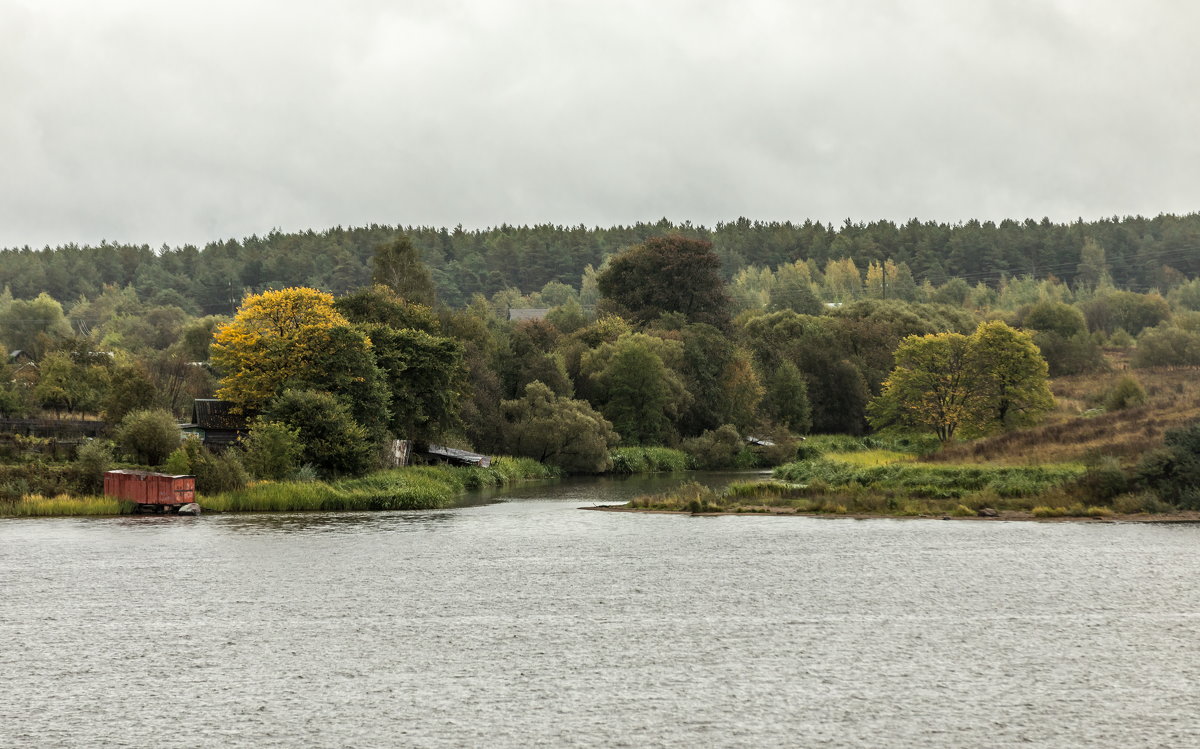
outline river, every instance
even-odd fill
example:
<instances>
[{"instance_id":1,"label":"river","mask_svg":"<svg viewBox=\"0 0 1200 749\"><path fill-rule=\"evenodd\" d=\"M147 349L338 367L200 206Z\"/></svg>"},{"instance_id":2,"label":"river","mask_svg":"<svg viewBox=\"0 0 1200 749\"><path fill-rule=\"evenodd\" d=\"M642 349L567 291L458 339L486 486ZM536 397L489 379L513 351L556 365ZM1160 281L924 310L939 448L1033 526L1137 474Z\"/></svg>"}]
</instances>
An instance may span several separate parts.
<instances>
[{"instance_id":1,"label":"river","mask_svg":"<svg viewBox=\"0 0 1200 749\"><path fill-rule=\"evenodd\" d=\"M1200 533L1197 526L689 516L588 512L576 508L665 487L675 478L528 484L451 510L422 512L0 520L0 747L489 747L578 746L1116 747L1200 745Z\"/></svg>"}]
</instances>

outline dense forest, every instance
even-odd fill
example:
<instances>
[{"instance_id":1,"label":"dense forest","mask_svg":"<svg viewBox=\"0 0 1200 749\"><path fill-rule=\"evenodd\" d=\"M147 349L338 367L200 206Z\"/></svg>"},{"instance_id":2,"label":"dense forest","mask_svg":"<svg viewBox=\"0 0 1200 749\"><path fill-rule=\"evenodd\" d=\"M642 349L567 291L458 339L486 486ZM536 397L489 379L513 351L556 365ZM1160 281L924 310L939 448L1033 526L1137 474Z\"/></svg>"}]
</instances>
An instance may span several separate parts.
<instances>
[{"instance_id":1,"label":"dense forest","mask_svg":"<svg viewBox=\"0 0 1200 749\"><path fill-rule=\"evenodd\" d=\"M843 224L754 222L743 218L711 228L664 220L621 227L502 226L479 231L424 227L375 226L286 233L209 243L204 248L113 244L0 250L0 283L21 299L44 292L64 303L98 295L106 285L133 286L143 301L177 306L192 314L232 314L245 293L303 285L340 295L369 284L375 248L403 233L409 237L431 269L441 303L464 307L477 292L490 297L509 288L528 295L552 283L579 287L589 265L597 270L610 255L655 236L674 235L711 242L726 281L733 281L740 272L806 261L811 270L822 274L830 263L849 259L860 272L890 260L908 280L937 287L954 278L995 287L1004 277L1056 278L1072 286L1090 270L1079 259L1089 239L1103 249L1113 284L1135 292L1169 288L1182 277L1200 275L1200 215L1115 218L1062 224L1035 220L948 224L913 220L901 225L888 221Z\"/></svg>"},{"instance_id":2,"label":"dense forest","mask_svg":"<svg viewBox=\"0 0 1200 749\"><path fill-rule=\"evenodd\" d=\"M257 477L288 476L305 467L323 476L357 476L379 465L391 439L408 439L527 457L567 471L607 471L617 446L681 448L696 467L720 468L790 459L802 434L908 430L944 441L1008 432L1037 422L1053 405L1046 378L1110 372L1113 350L1134 367L1200 366L1200 215L1057 225L1048 222L823 226L739 222L710 229L667 223L603 230L539 227L472 232L380 227L285 235L161 251L110 245L0 252L0 342L10 354L0 366L0 416L80 417L107 421L125 456L139 464L158 465L172 450L149 453L135 443L146 433L175 434L195 398L217 397L233 403L250 428L246 443L221 457L199 452L178 457L173 470L195 472L214 459L212 477L238 475L228 464L244 459ZM779 454L748 453L748 437Z\"/></svg>"}]
</instances>

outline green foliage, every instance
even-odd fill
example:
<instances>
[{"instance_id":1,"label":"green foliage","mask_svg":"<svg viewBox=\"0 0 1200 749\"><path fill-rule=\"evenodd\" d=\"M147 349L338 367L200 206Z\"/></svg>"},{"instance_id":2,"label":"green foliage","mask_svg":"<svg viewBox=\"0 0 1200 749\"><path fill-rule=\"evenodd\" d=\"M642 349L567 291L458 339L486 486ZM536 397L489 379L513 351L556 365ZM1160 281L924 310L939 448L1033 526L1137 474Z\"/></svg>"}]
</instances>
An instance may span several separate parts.
<instances>
[{"instance_id":1,"label":"green foliage","mask_svg":"<svg viewBox=\"0 0 1200 749\"><path fill-rule=\"evenodd\" d=\"M641 334L624 335L614 344L603 344L584 360L583 368L590 372L594 387L593 394L605 417L611 422L625 444L662 444L674 441L674 423L691 398L677 373L667 365L659 352L668 357L680 357L680 346L674 342L666 342Z\"/></svg>"},{"instance_id":2,"label":"green foliage","mask_svg":"<svg viewBox=\"0 0 1200 749\"><path fill-rule=\"evenodd\" d=\"M906 338L896 352L896 367L885 386L884 392L870 405L871 422L878 428L897 425L932 431L944 442L953 439L960 429L982 432L995 427L1004 428L1033 421L1054 406L1047 385L1048 367L1029 335L1013 329L1001 322L981 323L970 337L952 333Z\"/></svg>"},{"instance_id":3,"label":"green foliage","mask_svg":"<svg viewBox=\"0 0 1200 749\"><path fill-rule=\"evenodd\" d=\"M114 436L116 444L132 461L143 465L156 466L161 464L173 450L180 446L181 435L179 427L174 417L170 412L159 409L140 409L128 413L116 428Z\"/></svg>"},{"instance_id":4,"label":"green foliage","mask_svg":"<svg viewBox=\"0 0 1200 749\"><path fill-rule=\"evenodd\" d=\"M44 517L67 516L106 516L126 514L132 511L132 504L119 501L115 498L95 496L72 496L63 494L48 497L38 494L31 494L11 503L0 503L0 517Z\"/></svg>"},{"instance_id":5,"label":"green foliage","mask_svg":"<svg viewBox=\"0 0 1200 749\"><path fill-rule=\"evenodd\" d=\"M1109 502L1118 496L1125 493L1129 490L1130 480L1117 459L1110 457L1102 457L1090 462L1082 476L1078 479L1077 490L1085 499L1094 501Z\"/></svg>"},{"instance_id":6,"label":"green foliage","mask_svg":"<svg viewBox=\"0 0 1200 749\"><path fill-rule=\"evenodd\" d=\"M650 239L615 256L597 279L601 294L639 323L647 323L667 312L680 312L691 322L707 323L723 328L729 323L729 300L719 273L720 261L709 242L674 235Z\"/></svg>"},{"instance_id":7,"label":"green foliage","mask_svg":"<svg viewBox=\"0 0 1200 749\"><path fill-rule=\"evenodd\" d=\"M389 430L395 437L423 441L436 438L457 426L459 405L465 378L463 345L455 340L414 329L397 329L381 325L368 325L363 328L371 342L375 361L391 404Z\"/></svg>"},{"instance_id":8,"label":"green foliage","mask_svg":"<svg viewBox=\"0 0 1200 749\"><path fill-rule=\"evenodd\" d=\"M118 423L130 412L139 408L144 408L155 403L157 399L157 389L142 367L136 366L120 366L112 371L111 383L103 400L104 419L110 423Z\"/></svg>"},{"instance_id":9,"label":"green foliage","mask_svg":"<svg viewBox=\"0 0 1200 749\"><path fill-rule=\"evenodd\" d=\"M1078 308L1058 301L1044 299L1024 310L1019 316L1019 327L1038 331L1054 333L1065 339L1087 332L1087 324L1083 314Z\"/></svg>"},{"instance_id":10,"label":"green foliage","mask_svg":"<svg viewBox=\"0 0 1200 749\"><path fill-rule=\"evenodd\" d=\"M680 368L686 390L692 397L679 419L680 431L685 434L692 435L715 428L726 421L731 414L730 394L726 387L727 376L733 366L737 351L729 337L713 326L705 324L686 325L682 332L683 345L682 360Z\"/></svg>"},{"instance_id":11,"label":"green foliage","mask_svg":"<svg viewBox=\"0 0 1200 749\"><path fill-rule=\"evenodd\" d=\"M33 398L44 408L71 413L91 411L97 407L109 383L109 375L105 366L90 360L85 354L78 360L66 351L55 351L45 355L40 365L38 380L33 390Z\"/></svg>"},{"instance_id":12,"label":"green foliage","mask_svg":"<svg viewBox=\"0 0 1200 749\"><path fill-rule=\"evenodd\" d=\"M268 404L266 414L273 420L297 431L302 446L301 462L313 464L324 476L355 476L366 472L373 466L375 447L364 427L356 422L346 406L327 393L308 390L288 390Z\"/></svg>"},{"instance_id":13,"label":"green foliage","mask_svg":"<svg viewBox=\"0 0 1200 749\"><path fill-rule=\"evenodd\" d=\"M832 488L858 486L871 490L901 492L906 496L936 499L959 499L972 493L988 490L1000 497L1033 497L1076 480L1084 470L1074 466L1041 466L1019 467L995 466L962 466L895 462L883 465L859 466L836 460L818 459L791 463L775 469L774 477L788 482L807 484L820 483Z\"/></svg>"},{"instance_id":14,"label":"green foliage","mask_svg":"<svg viewBox=\"0 0 1200 749\"><path fill-rule=\"evenodd\" d=\"M583 401L556 396L548 387L538 381L526 386L524 398L502 401L501 408L505 421L505 443L509 452L560 468L570 473L599 473L610 467L609 451L619 440L610 423Z\"/></svg>"},{"instance_id":15,"label":"green foliage","mask_svg":"<svg viewBox=\"0 0 1200 749\"><path fill-rule=\"evenodd\" d=\"M249 481L249 475L242 462L239 451L235 449L228 449L220 453L214 453L202 445L199 439L192 437L185 440L179 449L172 453L168 460L177 468L186 462L186 470L179 471L180 474L189 474L195 477L196 488L197 492L214 493L234 491L244 488Z\"/></svg>"},{"instance_id":16,"label":"green foliage","mask_svg":"<svg viewBox=\"0 0 1200 749\"><path fill-rule=\"evenodd\" d=\"M1140 485L1154 491L1161 500L1185 509L1200 509L1200 422L1184 428L1169 431L1165 434L1163 447L1144 453L1133 475Z\"/></svg>"},{"instance_id":17,"label":"green foliage","mask_svg":"<svg viewBox=\"0 0 1200 749\"><path fill-rule=\"evenodd\" d=\"M1144 331L1138 338L1132 361L1134 367L1142 368L1166 366L1200 366L1200 333L1193 332L1167 325L1161 325Z\"/></svg>"},{"instance_id":18,"label":"green foliage","mask_svg":"<svg viewBox=\"0 0 1200 749\"><path fill-rule=\"evenodd\" d=\"M244 455L243 463L253 477L260 479L281 480L294 475L303 450L299 430L282 423L259 417L253 422L247 435L242 439L240 447Z\"/></svg>"},{"instance_id":19,"label":"green foliage","mask_svg":"<svg viewBox=\"0 0 1200 749\"><path fill-rule=\"evenodd\" d=\"M378 324L399 330L408 329L423 331L430 334L437 334L440 330L440 325L431 308L425 305L408 301L396 295L389 286L375 285L335 299L334 307L352 323L363 325Z\"/></svg>"},{"instance_id":20,"label":"green foliage","mask_svg":"<svg viewBox=\"0 0 1200 749\"><path fill-rule=\"evenodd\" d=\"M527 459L498 458L489 469L440 466L411 467L373 473L364 477L330 482L317 481L263 482L239 490L201 497L200 503L204 509L228 512L346 511L435 509L449 506L464 490L490 486L498 486L522 480L552 478L555 474L552 469Z\"/></svg>"},{"instance_id":21,"label":"green foliage","mask_svg":"<svg viewBox=\"0 0 1200 749\"><path fill-rule=\"evenodd\" d=\"M1032 338L1047 362L1049 374L1055 377L1103 371L1106 367L1100 347L1094 339L1084 331L1067 338L1055 332L1037 331Z\"/></svg>"},{"instance_id":22,"label":"green foliage","mask_svg":"<svg viewBox=\"0 0 1200 749\"><path fill-rule=\"evenodd\" d=\"M91 440L79 447L72 469L74 476L72 483L72 489L80 495L95 495L103 493L103 474L113 468L114 459L111 446L107 442L100 440Z\"/></svg>"},{"instance_id":23,"label":"green foliage","mask_svg":"<svg viewBox=\"0 0 1200 749\"><path fill-rule=\"evenodd\" d=\"M612 451L610 472L616 474L635 474L657 472L678 472L686 470L689 466L689 456L684 451L661 447L621 447Z\"/></svg>"},{"instance_id":24,"label":"green foliage","mask_svg":"<svg viewBox=\"0 0 1200 749\"><path fill-rule=\"evenodd\" d=\"M1142 294L1124 291L1112 291L1104 295L1096 297L1082 305L1089 327L1093 331L1100 331L1111 333L1118 329L1123 329L1136 337L1145 329L1156 326L1170 318L1170 308L1166 300L1156 293Z\"/></svg>"},{"instance_id":25,"label":"green foliage","mask_svg":"<svg viewBox=\"0 0 1200 749\"><path fill-rule=\"evenodd\" d=\"M0 337L11 350L23 350L37 362L61 340L68 338L71 334L71 328L63 312L62 305L42 289L35 298L27 300L10 300L0 308Z\"/></svg>"},{"instance_id":26,"label":"green foliage","mask_svg":"<svg viewBox=\"0 0 1200 749\"><path fill-rule=\"evenodd\" d=\"M391 289L396 295L409 302L432 307L436 300L434 285L429 268L422 262L420 251L415 247L407 236L401 235L391 241L378 247L372 262L372 279L375 283Z\"/></svg>"},{"instance_id":27,"label":"green foliage","mask_svg":"<svg viewBox=\"0 0 1200 749\"><path fill-rule=\"evenodd\" d=\"M1126 375L1119 378L1115 384L1104 395L1103 404L1104 408L1109 411L1121 410L1129 407L1143 405L1147 399L1146 391L1135 378Z\"/></svg>"},{"instance_id":28,"label":"green foliage","mask_svg":"<svg viewBox=\"0 0 1200 749\"><path fill-rule=\"evenodd\" d=\"M693 465L702 470L725 470L753 466L754 458L747 448L735 426L727 424L715 430L706 431L698 437L683 441L681 448L691 457Z\"/></svg>"},{"instance_id":29,"label":"green foliage","mask_svg":"<svg viewBox=\"0 0 1200 749\"><path fill-rule=\"evenodd\" d=\"M768 417L798 434L805 434L810 431L812 424L812 409L809 402L807 383L797 367L791 361L785 361L768 378L766 384L766 393L763 403L763 410Z\"/></svg>"}]
</instances>

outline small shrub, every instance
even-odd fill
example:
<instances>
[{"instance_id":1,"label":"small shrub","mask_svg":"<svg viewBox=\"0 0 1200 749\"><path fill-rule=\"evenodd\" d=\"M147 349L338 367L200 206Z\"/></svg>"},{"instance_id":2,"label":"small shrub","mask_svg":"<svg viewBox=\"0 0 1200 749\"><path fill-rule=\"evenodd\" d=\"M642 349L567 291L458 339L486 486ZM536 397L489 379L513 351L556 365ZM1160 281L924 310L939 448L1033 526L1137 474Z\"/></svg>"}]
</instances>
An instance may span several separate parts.
<instances>
[{"instance_id":1,"label":"small shrub","mask_svg":"<svg viewBox=\"0 0 1200 749\"><path fill-rule=\"evenodd\" d=\"M1120 378L1105 395L1103 401L1104 408L1108 411L1115 411L1124 409L1129 407L1142 405L1146 403L1147 397L1146 392L1138 381L1129 375Z\"/></svg>"},{"instance_id":2,"label":"small shrub","mask_svg":"<svg viewBox=\"0 0 1200 749\"><path fill-rule=\"evenodd\" d=\"M186 475L191 473L191 468L187 450L184 446L172 451L162 467L164 472L175 475ZM194 440L199 441L193 437L185 440L185 444L189 441Z\"/></svg>"},{"instance_id":3,"label":"small shrub","mask_svg":"<svg viewBox=\"0 0 1200 749\"><path fill-rule=\"evenodd\" d=\"M131 460L144 465L157 466L162 464L171 452L179 446L181 437L179 426L170 412L159 409L145 409L129 412L117 427L115 435L117 443Z\"/></svg>"},{"instance_id":4,"label":"small shrub","mask_svg":"<svg viewBox=\"0 0 1200 749\"><path fill-rule=\"evenodd\" d=\"M1102 457L1088 465L1083 475L1078 479L1077 486L1081 494L1087 499L1103 501L1109 501L1128 490L1129 480L1117 459L1110 457Z\"/></svg>"},{"instance_id":5,"label":"small shrub","mask_svg":"<svg viewBox=\"0 0 1200 749\"><path fill-rule=\"evenodd\" d=\"M74 476L72 482L74 490L82 495L98 495L103 493L103 474L112 468L113 462L113 456L111 448L107 443L99 440L91 440L79 448L76 459L72 467Z\"/></svg>"},{"instance_id":6,"label":"small shrub","mask_svg":"<svg viewBox=\"0 0 1200 749\"><path fill-rule=\"evenodd\" d=\"M184 472L195 476L197 491L209 494L234 491L244 488L249 480L249 475L242 462L239 451L230 449L218 454L206 449L198 439L192 438L185 441L180 450L186 458L187 468Z\"/></svg>"},{"instance_id":7,"label":"small shrub","mask_svg":"<svg viewBox=\"0 0 1200 749\"><path fill-rule=\"evenodd\" d=\"M270 480L282 480L293 474L296 470L298 460L303 450L298 429L259 417L252 424L248 434L241 442L246 467L255 478Z\"/></svg>"},{"instance_id":8,"label":"small shrub","mask_svg":"<svg viewBox=\"0 0 1200 749\"><path fill-rule=\"evenodd\" d=\"M735 426L727 424L715 430L705 431L701 436L684 441L681 447L691 458L696 467L702 470L723 470L737 467L739 455L744 450L744 444Z\"/></svg>"},{"instance_id":9,"label":"small shrub","mask_svg":"<svg viewBox=\"0 0 1200 749\"><path fill-rule=\"evenodd\" d=\"M1176 510L1173 506L1162 501L1152 492L1141 492L1124 494L1114 499L1113 506L1116 512L1124 514L1136 514L1140 513L1155 514L1164 514Z\"/></svg>"}]
</instances>

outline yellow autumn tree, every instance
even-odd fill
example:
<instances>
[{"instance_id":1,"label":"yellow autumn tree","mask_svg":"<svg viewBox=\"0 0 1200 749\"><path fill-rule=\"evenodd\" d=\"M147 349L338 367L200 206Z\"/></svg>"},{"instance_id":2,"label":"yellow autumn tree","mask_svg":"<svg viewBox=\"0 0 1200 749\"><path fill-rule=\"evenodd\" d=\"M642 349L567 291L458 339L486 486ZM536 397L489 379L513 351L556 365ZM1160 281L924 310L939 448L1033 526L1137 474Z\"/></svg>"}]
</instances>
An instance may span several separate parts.
<instances>
[{"instance_id":1,"label":"yellow autumn tree","mask_svg":"<svg viewBox=\"0 0 1200 749\"><path fill-rule=\"evenodd\" d=\"M224 375L217 396L235 403L243 410L252 410L277 394L284 385L304 374L325 351L333 329L350 326L348 320L335 309L333 295L308 288L290 288L247 296L233 320L216 331L210 353L212 364Z\"/></svg>"},{"instance_id":2,"label":"yellow autumn tree","mask_svg":"<svg viewBox=\"0 0 1200 749\"><path fill-rule=\"evenodd\" d=\"M942 442L950 441L961 431L976 434L1032 423L1053 408L1054 402L1047 385L1047 364L1028 332L1014 329L1002 322L994 321L980 324L971 336L952 333L907 336L895 352L895 368L883 385L883 392L868 405L869 419L874 427L902 426L933 431Z\"/></svg>"}]
</instances>

